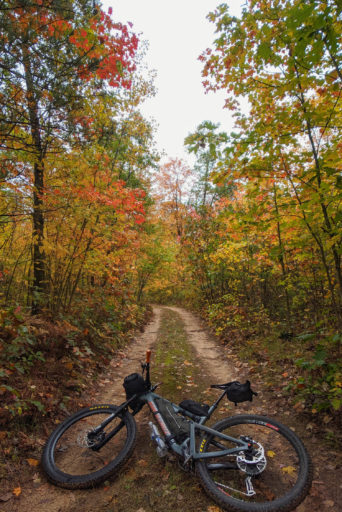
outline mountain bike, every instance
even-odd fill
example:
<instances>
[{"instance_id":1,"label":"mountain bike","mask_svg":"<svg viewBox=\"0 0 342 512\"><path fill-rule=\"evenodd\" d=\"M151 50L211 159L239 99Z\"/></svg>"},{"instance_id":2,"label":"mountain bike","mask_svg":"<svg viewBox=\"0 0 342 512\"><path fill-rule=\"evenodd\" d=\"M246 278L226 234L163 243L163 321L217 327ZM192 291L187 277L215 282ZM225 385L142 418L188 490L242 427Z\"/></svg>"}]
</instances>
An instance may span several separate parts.
<instances>
[{"instance_id":1,"label":"mountain bike","mask_svg":"<svg viewBox=\"0 0 342 512\"><path fill-rule=\"evenodd\" d=\"M150 422L151 438L156 444L158 455L165 456L170 452L176 455L184 469L195 471L209 496L226 510L252 512L285 512L293 510L308 494L312 482L313 468L310 458L302 442L294 432L277 421L260 415L244 414L225 418L210 426L204 425L225 396L235 404L252 400L255 393L247 380L243 385L237 381L210 386L222 392L212 406L187 399L177 405L155 393L158 384L152 386L150 378L150 365L151 351L147 351L146 362L142 364L142 373L133 373L125 378L126 401L119 405L101 404L83 408L59 424L46 443L42 457L42 465L50 481L56 485L70 489L79 489L92 487L106 480L117 472L132 455L136 440L136 425L134 416L147 404L156 423Z\"/></svg>"}]
</instances>

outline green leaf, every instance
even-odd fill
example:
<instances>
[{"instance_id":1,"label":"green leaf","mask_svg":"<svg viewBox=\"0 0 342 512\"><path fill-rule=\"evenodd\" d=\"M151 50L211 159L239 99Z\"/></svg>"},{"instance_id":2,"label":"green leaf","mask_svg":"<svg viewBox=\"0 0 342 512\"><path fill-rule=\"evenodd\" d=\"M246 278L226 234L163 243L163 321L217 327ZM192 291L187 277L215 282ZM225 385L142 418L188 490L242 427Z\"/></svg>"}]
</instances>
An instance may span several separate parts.
<instances>
[{"instance_id":1,"label":"green leaf","mask_svg":"<svg viewBox=\"0 0 342 512\"><path fill-rule=\"evenodd\" d=\"M32 400L31 399L31 403L36 406L38 410L42 412L45 411L45 407L44 406L40 401Z\"/></svg>"},{"instance_id":2,"label":"green leaf","mask_svg":"<svg viewBox=\"0 0 342 512\"><path fill-rule=\"evenodd\" d=\"M314 333L307 333L297 336L297 339L305 341L311 340L316 338L316 334Z\"/></svg>"},{"instance_id":3,"label":"green leaf","mask_svg":"<svg viewBox=\"0 0 342 512\"><path fill-rule=\"evenodd\" d=\"M339 410L341 408L342 404L342 399L337 398L333 398L331 401L331 403L333 407L335 410Z\"/></svg>"},{"instance_id":4,"label":"green leaf","mask_svg":"<svg viewBox=\"0 0 342 512\"><path fill-rule=\"evenodd\" d=\"M272 49L271 49L269 44L265 42L262 42L259 46L257 51L257 55L263 59L267 61L272 54Z\"/></svg>"},{"instance_id":5,"label":"green leaf","mask_svg":"<svg viewBox=\"0 0 342 512\"><path fill-rule=\"evenodd\" d=\"M337 176L336 181L336 186L338 189L342 189L342 176L340 175L341 176Z\"/></svg>"}]
</instances>

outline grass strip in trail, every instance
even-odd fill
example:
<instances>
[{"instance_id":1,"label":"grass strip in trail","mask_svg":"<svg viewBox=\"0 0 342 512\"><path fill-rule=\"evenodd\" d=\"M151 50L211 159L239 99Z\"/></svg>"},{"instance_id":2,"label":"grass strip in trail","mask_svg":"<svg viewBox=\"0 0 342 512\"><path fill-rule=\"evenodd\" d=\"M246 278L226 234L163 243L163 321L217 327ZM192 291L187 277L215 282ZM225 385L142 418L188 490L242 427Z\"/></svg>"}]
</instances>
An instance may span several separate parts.
<instances>
[{"instance_id":1,"label":"grass strip in trail","mask_svg":"<svg viewBox=\"0 0 342 512\"><path fill-rule=\"evenodd\" d=\"M138 440L135 453L130 462L119 476L105 486L104 490L112 498L107 506L98 502L89 503L89 494L79 510L98 512L161 512L177 512L181 510L188 512L217 512L221 511L204 493L195 475L185 473L179 466L174 455L162 459L158 457L154 444L150 439L148 421L154 421L146 408L141 413L135 417L138 427ZM152 353L151 376L153 384L162 380L162 384L157 390L160 394L176 403L185 398L200 400L208 385L201 373L201 368L194 351L188 341L184 326L178 314L168 309L164 309L156 343ZM78 500L77 506L82 505Z\"/></svg>"},{"instance_id":2,"label":"grass strip in trail","mask_svg":"<svg viewBox=\"0 0 342 512\"><path fill-rule=\"evenodd\" d=\"M161 325L158 334L157 343L154 356L152 360L152 377L154 382L163 382L157 392L176 403L183 399L191 397L192 399L201 401L209 384L203 378L201 363L197 360L195 352L188 340L184 325L181 319L177 313L169 309L165 309L162 316Z\"/></svg>"}]
</instances>

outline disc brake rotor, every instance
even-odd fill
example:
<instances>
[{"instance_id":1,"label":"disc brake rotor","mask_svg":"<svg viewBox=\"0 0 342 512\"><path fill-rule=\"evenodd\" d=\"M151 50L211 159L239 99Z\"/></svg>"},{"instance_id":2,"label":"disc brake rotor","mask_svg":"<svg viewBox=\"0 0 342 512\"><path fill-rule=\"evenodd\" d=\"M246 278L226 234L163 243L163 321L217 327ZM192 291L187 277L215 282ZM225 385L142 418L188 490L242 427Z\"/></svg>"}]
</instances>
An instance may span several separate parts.
<instances>
[{"instance_id":1,"label":"disc brake rotor","mask_svg":"<svg viewBox=\"0 0 342 512\"><path fill-rule=\"evenodd\" d=\"M249 475L254 476L260 474L266 468L267 462L266 458L264 454L264 449L261 444L251 439L252 444L253 444L252 448L248 454L244 451L240 451L236 459L236 462L239 469Z\"/></svg>"}]
</instances>

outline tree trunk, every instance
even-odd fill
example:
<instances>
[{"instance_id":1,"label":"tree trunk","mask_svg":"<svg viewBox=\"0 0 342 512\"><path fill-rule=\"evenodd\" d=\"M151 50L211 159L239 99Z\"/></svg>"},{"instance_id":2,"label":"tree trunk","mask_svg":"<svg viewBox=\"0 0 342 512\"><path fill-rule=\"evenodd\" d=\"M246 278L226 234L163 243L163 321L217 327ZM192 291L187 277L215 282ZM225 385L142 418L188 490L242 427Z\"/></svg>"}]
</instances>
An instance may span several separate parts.
<instances>
[{"instance_id":1,"label":"tree trunk","mask_svg":"<svg viewBox=\"0 0 342 512\"><path fill-rule=\"evenodd\" d=\"M39 107L32 74L31 69L30 53L27 45L23 43L23 63L25 72L26 90L26 95L30 128L32 139L33 152L35 156L35 159L33 171L34 175L33 204L33 239L32 243L33 247L33 275L32 298L32 315L41 312L46 282L46 263L44 251L44 212L43 205L44 183L44 160L41 137L41 131L39 117Z\"/></svg>"},{"instance_id":2,"label":"tree trunk","mask_svg":"<svg viewBox=\"0 0 342 512\"><path fill-rule=\"evenodd\" d=\"M33 205L33 287L32 310L32 314L36 314L41 311L42 303L46 285L46 259L44 251L44 222L43 199L44 177L44 170L43 163L41 162L34 165L34 182Z\"/></svg>"}]
</instances>

